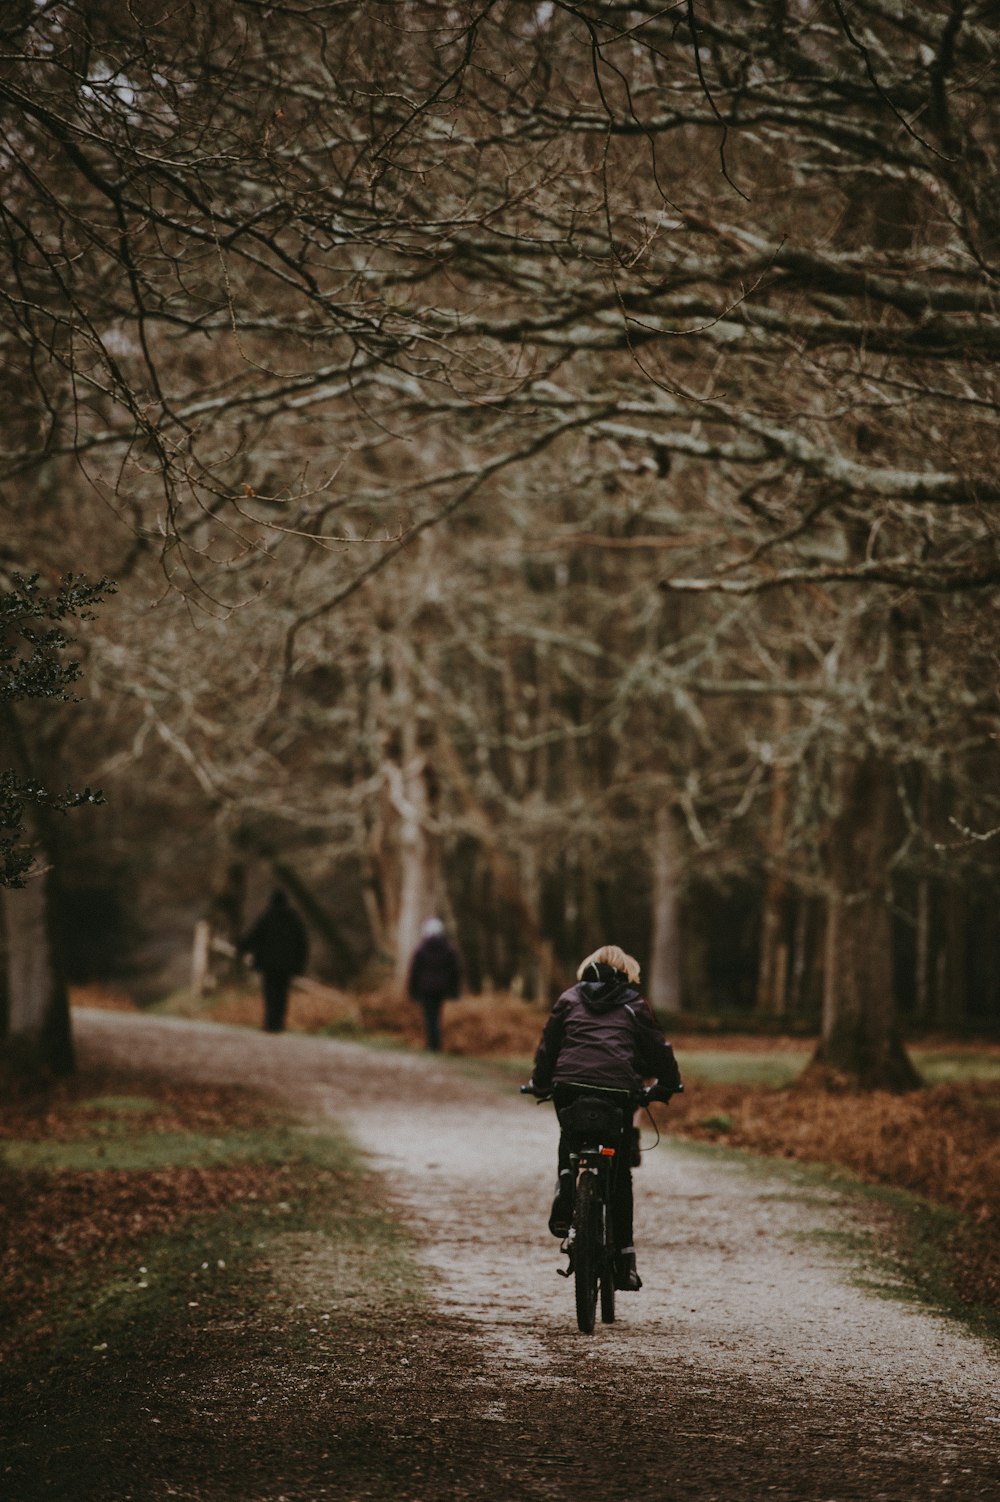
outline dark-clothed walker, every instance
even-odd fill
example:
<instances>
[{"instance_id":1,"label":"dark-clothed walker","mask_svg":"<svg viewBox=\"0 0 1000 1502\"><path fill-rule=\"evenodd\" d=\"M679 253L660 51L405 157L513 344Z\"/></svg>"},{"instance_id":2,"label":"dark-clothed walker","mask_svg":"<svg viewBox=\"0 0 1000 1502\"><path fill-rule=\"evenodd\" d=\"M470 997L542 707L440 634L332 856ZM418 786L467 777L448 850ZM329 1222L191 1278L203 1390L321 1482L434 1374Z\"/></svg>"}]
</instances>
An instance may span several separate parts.
<instances>
[{"instance_id":1,"label":"dark-clothed walker","mask_svg":"<svg viewBox=\"0 0 1000 1502\"><path fill-rule=\"evenodd\" d=\"M421 931L422 937L411 958L407 978L407 990L409 997L421 1006L424 1018L426 1045L430 1051L440 1051L442 1044L440 1016L444 1001L458 998L461 992L462 978L461 961L457 950L446 935L443 923L433 916L423 923Z\"/></svg>"},{"instance_id":2,"label":"dark-clothed walker","mask_svg":"<svg viewBox=\"0 0 1000 1502\"><path fill-rule=\"evenodd\" d=\"M531 1085L535 1091L551 1095L559 1112L588 1089L619 1093L623 1102L637 1096L647 1078L657 1080L657 1093L667 1097L681 1088L680 1075L671 1045L665 1039L639 986L639 963L617 946L603 946L582 962L578 970L578 983L559 996L546 1023L535 1057ZM626 1291L640 1288L633 1241L633 1190L630 1166L631 1128L616 1159L613 1194L613 1214L617 1244L616 1286ZM575 1189L568 1137L560 1132L557 1191L548 1225L554 1235L565 1237L572 1218Z\"/></svg>"},{"instance_id":3,"label":"dark-clothed walker","mask_svg":"<svg viewBox=\"0 0 1000 1502\"><path fill-rule=\"evenodd\" d=\"M264 1010L263 1028L270 1033L284 1030L291 980L304 972L308 961L308 935L302 920L291 906L282 888L275 888L267 907L239 943L239 952L249 954L254 968L261 976Z\"/></svg>"}]
</instances>

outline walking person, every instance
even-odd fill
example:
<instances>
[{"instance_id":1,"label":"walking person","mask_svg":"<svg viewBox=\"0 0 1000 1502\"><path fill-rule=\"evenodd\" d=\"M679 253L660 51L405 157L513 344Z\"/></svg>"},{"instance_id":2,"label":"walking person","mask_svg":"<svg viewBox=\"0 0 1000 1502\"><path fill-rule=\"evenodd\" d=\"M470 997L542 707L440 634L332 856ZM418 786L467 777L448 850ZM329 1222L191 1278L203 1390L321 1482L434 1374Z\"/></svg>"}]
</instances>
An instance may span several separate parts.
<instances>
[{"instance_id":1,"label":"walking person","mask_svg":"<svg viewBox=\"0 0 1000 1502\"><path fill-rule=\"evenodd\" d=\"M622 1102L623 1111L649 1078L658 1082L654 1098L666 1099L683 1087L671 1045L665 1040L649 1005L639 989L640 965L616 945L607 945L595 951L577 968L578 983L559 996L547 1020L535 1056L530 1089L552 1097L561 1122L565 1109L580 1096L596 1091ZM615 1283L619 1290L636 1291L642 1286L637 1270L633 1233L633 1190L631 1172L632 1127L616 1160L613 1195L613 1220L617 1239ZM548 1225L553 1235L565 1238L571 1224L575 1195L575 1177L570 1160L571 1143L565 1130L560 1131L557 1190Z\"/></svg>"},{"instance_id":2,"label":"walking person","mask_svg":"<svg viewBox=\"0 0 1000 1502\"><path fill-rule=\"evenodd\" d=\"M237 946L241 954L249 954L254 968L261 976L264 1011L263 1029L275 1033L284 1030L291 979L305 971L308 959L308 936L302 920L291 906L283 889L277 886L273 891L268 905Z\"/></svg>"},{"instance_id":3,"label":"walking person","mask_svg":"<svg viewBox=\"0 0 1000 1502\"><path fill-rule=\"evenodd\" d=\"M424 1018L426 1045L429 1051L440 1051L442 1043L440 1017L444 1000L459 998L462 982L461 961L457 950L448 938L441 920L433 916L423 922L420 941L413 953L408 970L407 989L409 997L421 1006Z\"/></svg>"}]
</instances>

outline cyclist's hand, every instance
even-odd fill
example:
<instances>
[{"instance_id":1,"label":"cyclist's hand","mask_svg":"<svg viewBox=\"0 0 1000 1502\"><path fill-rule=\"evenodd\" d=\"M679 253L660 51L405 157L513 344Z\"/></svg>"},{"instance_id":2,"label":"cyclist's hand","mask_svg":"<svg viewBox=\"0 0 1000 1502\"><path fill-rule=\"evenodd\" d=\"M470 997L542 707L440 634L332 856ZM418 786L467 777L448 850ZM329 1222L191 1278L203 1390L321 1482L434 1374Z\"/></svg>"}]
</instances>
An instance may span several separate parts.
<instances>
[{"instance_id":1,"label":"cyclist's hand","mask_svg":"<svg viewBox=\"0 0 1000 1502\"><path fill-rule=\"evenodd\" d=\"M661 1084L655 1080L652 1085L646 1087L643 1093L644 1098L643 1103L648 1105L653 1102L668 1103L672 1095L679 1093L683 1090L683 1086L679 1084L673 1088Z\"/></svg>"}]
</instances>

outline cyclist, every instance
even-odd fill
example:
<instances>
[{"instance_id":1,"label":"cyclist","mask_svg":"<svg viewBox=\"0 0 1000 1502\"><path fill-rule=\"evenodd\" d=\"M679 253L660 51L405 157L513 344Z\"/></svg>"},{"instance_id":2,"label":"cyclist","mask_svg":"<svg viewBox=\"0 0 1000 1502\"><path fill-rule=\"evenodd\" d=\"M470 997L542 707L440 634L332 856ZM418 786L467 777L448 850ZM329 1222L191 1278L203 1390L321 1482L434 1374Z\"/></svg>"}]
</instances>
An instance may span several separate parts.
<instances>
[{"instance_id":1,"label":"cyclist","mask_svg":"<svg viewBox=\"0 0 1000 1502\"><path fill-rule=\"evenodd\" d=\"M577 969L578 983L559 996L547 1021L535 1057L530 1088L538 1093L551 1093L558 1113L576 1097L595 1090L621 1092L623 1110L642 1088L644 1079L656 1079L653 1098L666 1099L681 1088L681 1079L672 1048L659 1029L648 1003L639 990L640 965L616 945L605 945L586 958ZM633 1238L633 1192L625 1132L621 1150L617 1153L613 1195L613 1215L617 1245L615 1286L626 1291L640 1289ZM570 1162L570 1144L564 1131L560 1133L557 1190L548 1224L552 1234L563 1238L570 1228L575 1194L575 1177Z\"/></svg>"}]
</instances>

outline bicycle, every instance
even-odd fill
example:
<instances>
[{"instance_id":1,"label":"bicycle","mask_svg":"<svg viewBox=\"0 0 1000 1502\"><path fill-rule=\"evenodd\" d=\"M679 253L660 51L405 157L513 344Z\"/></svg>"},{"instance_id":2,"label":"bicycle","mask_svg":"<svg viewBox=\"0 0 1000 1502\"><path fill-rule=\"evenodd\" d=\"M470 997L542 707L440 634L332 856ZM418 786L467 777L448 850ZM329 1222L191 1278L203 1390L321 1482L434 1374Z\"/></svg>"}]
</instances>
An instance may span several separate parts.
<instances>
[{"instance_id":1,"label":"bicycle","mask_svg":"<svg viewBox=\"0 0 1000 1502\"><path fill-rule=\"evenodd\" d=\"M559 1111L560 1126L570 1141L570 1163L577 1178L572 1222L561 1248L569 1257L569 1267L557 1269L561 1276L574 1278L576 1318L581 1333L593 1334L599 1300L602 1324L615 1320L615 1266L617 1247L613 1219L613 1187L615 1170L620 1171L625 1132L636 1108L648 1106L657 1096L655 1085L632 1094L589 1087ZM521 1093L534 1096L541 1103L553 1096L528 1084L520 1086Z\"/></svg>"}]
</instances>

